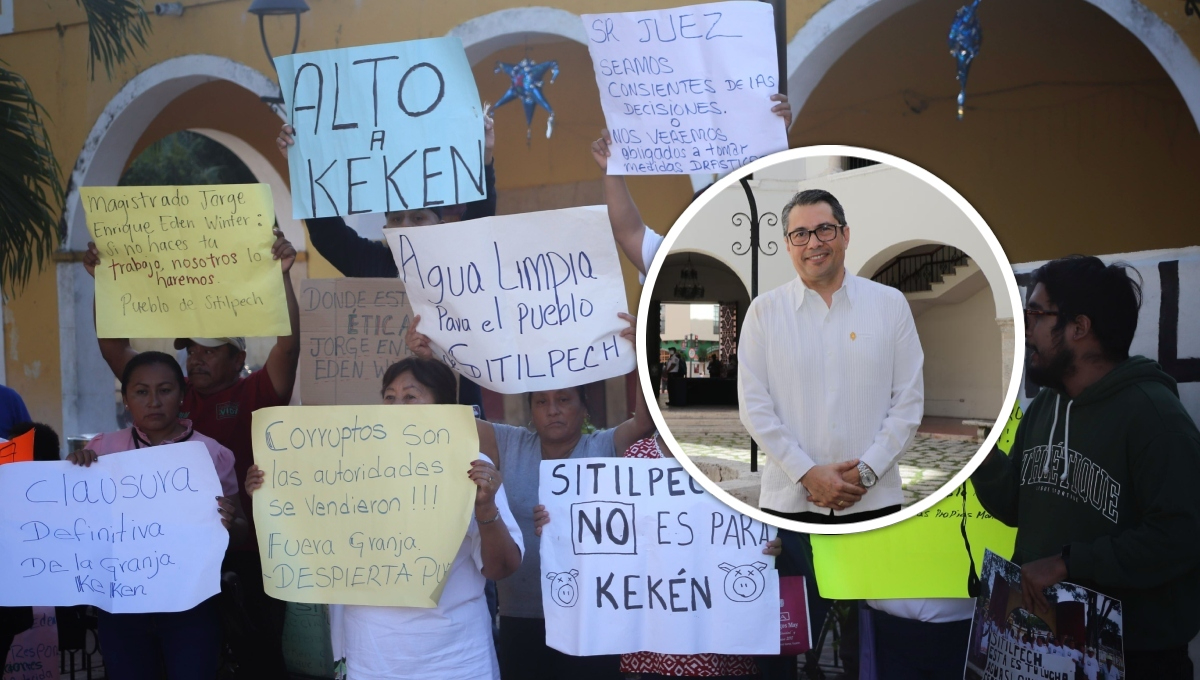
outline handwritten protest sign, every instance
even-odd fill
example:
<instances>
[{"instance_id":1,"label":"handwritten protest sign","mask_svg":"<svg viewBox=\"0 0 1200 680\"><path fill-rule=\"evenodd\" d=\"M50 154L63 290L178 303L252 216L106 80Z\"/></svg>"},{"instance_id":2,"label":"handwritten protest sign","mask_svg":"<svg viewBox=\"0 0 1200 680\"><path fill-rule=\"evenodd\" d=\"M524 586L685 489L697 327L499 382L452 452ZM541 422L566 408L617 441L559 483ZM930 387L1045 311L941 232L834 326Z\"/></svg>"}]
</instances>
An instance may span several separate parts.
<instances>
[{"instance_id":1,"label":"handwritten protest sign","mask_svg":"<svg viewBox=\"0 0 1200 680\"><path fill-rule=\"evenodd\" d=\"M981 593L976 601L964 675L965 680L1074 680L1078 677L1124 678L1122 603L1118 600L1072 583L1061 582L1048 587L1045 592L1048 608L1031 614L1024 605L1021 582L1021 567L989 551L985 556L981 577Z\"/></svg>"},{"instance_id":2,"label":"handwritten protest sign","mask_svg":"<svg viewBox=\"0 0 1200 680\"><path fill-rule=\"evenodd\" d=\"M128 338L255 336L288 335L290 331L280 264L272 258L274 215L270 187L264 184L166 187L83 187L81 193L89 230L102 258L95 271L98 338Z\"/></svg>"},{"instance_id":3,"label":"handwritten protest sign","mask_svg":"<svg viewBox=\"0 0 1200 680\"><path fill-rule=\"evenodd\" d=\"M464 223L384 230L414 311L423 318L417 329L431 338L434 354L472 381L497 392L510 394L569 387L623 375L635 368L633 344L618 335L628 324L616 315L627 310L623 280L604 207L585 207L479 219Z\"/></svg>"},{"instance_id":4,"label":"handwritten protest sign","mask_svg":"<svg viewBox=\"0 0 1200 680\"><path fill-rule=\"evenodd\" d=\"M411 322L412 312L403 283L396 279L310 279L303 283L299 295L301 342L299 376L304 403L309 405L332 404L380 404L381 380L389 365L410 355L403 338Z\"/></svg>"},{"instance_id":5,"label":"handwritten protest sign","mask_svg":"<svg viewBox=\"0 0 1200 680\"><path fill-rule=\"evenodd\" d=\"M470 202L484 199L484 128L482 108L472 73L460 39L445 37L289 55L275 58L288 118L295 129L296 144L289 153L294 219L391 211Z\"/></svg>"},{"instance_id":6,"label":"handwritten protest sign","mask_svg":"<svg viewBox=\"0 0 1200 680\"><path fill-rule=\"evenodd\" d=\"M21 435L17 436L6 442L0 442L0 465L16 462L33 461L33 447L35 431L31 430Z\"/></svg>"},{"instance_id":7,"label":"handwritten protest sign","mask_svg":"<svg viewBox=\"0 0 1200 680\"><path fill-rule=\"evenodd\" d=\"M953 598L968 597L967 584L973 557L975 566L982 564L985 550L1011 557L1015 545L1016 529L1005 525L991 516L978 501L972 483L968 482L930 509L911 518L884 528L855 534L811 536L815 572L821 596L831 599ZM1022 413L1015 403L998 443L999 448L1006 453L1010 450ZM963 518L972 551L969 557L962 536Z\"/></svg>"},{"instance_id":8,"label":"handwritten protest sign","mask_svg":"<svg viewBox=\"0 0 1200 680\"><path fill-rule=\"evenodd\" d=\"M465 538L476 488L466 475L472 461L478 457L478 436L471 407L440 405L381 406L309 406L260 409L253 414L254 461L266 474L265 485L252 496L266 593L289 602L435 607L454 557Z\"/></svg>"},{"instance_id":9,"label":"handwritten protest sign","mask_svg":"<svg viewBox=\"0 0 1200 680\"><path fill-rule=\"evenodd\" d=\"M769 97L780 90L772 7L762 2L734 1L650 11L582 15L607 126L612 137L612 155L607 166L609 175L714 173L726 172L788 147L785 124L770 110L774 104Z\"/></svg>"},{"instance_id":10,"label":"handwritten protest sign","mask_svg":"<svg viewBox=\"0 0 1200 680\"><path fill-rule=\"evenodd\" d=\"M542 588L548 645L573 656L643 651L678 654L709 652L737 654L778 654L780 649L780 582L771 557L761 553L775 529L733 511L712 497L674 460L600 459L566 459L541 462L540 499L552 519L543 529L541 541Z\"/></svg>"},{"instance_id":11,"label":"handwritten protest sign","mask_svg":"<svg viewBox=\"0 0 1200 680\"><path fill-rule=\"evenodd\" d=\"M3 680L58 680L60 673L59 639L54 607L34 607L33 612L33 627L15 636L8 651L4 667Z\"/></svg>"},{"instance_id":12,"label":"handwritten protest sign","mask_svg":"<svg viewBox=\"0 0 1200 680\"><path fill-rule=\"evenodd\" d=\"M212 460L203 443L185 442L103 456L99 461L86 469L65 461L21 463L0 466L0 582L13 586L0 589L0 606L89 604L113 613L173 612L187 610L219 592L220 567L228 541L228 532L221 524L215 498L223 493Z\"/></svg>"}]
</instances>

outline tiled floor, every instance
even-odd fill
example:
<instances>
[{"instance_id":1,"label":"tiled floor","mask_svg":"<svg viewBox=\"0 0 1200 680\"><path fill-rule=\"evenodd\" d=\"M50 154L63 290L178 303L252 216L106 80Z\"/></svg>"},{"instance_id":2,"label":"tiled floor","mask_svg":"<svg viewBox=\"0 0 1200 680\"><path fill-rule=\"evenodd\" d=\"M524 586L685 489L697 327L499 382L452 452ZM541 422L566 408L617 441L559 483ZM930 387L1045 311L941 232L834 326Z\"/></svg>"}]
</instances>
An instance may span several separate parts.
<instances>
[{"instance_id":1,"label":"tiled floor","mask_svg":"<svg viewBox=\"0 0 1200 680\"><path fill-rule=\"evenodd\" d=\"M749 436L739 420L736 407L696 407L673 409L663 406L663 414L671 431L687 455L724 459L750 463ZM909 505L937 490L978 451L981 442L956 434L943 434L936 432L918 433L915 443L903 454L900 466L905 506ZM766 460L760 450L759 457L760 466Z\"/></svg>"}]
</instances>

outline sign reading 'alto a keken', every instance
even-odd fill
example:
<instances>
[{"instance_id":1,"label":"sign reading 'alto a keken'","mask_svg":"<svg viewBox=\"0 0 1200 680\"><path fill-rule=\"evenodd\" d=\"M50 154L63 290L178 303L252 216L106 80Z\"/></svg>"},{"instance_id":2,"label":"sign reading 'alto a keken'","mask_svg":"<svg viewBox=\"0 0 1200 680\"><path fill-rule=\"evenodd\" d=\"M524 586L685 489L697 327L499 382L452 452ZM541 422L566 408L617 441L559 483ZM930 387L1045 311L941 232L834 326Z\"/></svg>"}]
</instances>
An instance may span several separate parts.
<instances>
[{"instance_id":1,"label":"sign reading 'alto a keken'","mask_svg":"<svg viewBox=\"0 0 1200 680\"><path fill-rule=\"evenodd\" d=\"M414 312L422 317L417 329L429 337L436 356L469 379L496 392L510 394L570 387L628 374L636 365L633 344L619 335L629 324L617 315L627 309L623 280L605 208L584 207L478 219L463 223L384 230Z\"/></svg>"},{"instance_id":2,"label":"sign reading 'alto a keken'","mask_svg":"<svg viewBox=\"0 0 1200 680\"><path fill-rule=\"evenodd\" d=\"M471 202L484 199L483 112L469 63L459 39L446 37L282 56L275 59L288 118L295 130L296 143L288 154L295 219L383 212Z\"/></svg>"}]
</instances>

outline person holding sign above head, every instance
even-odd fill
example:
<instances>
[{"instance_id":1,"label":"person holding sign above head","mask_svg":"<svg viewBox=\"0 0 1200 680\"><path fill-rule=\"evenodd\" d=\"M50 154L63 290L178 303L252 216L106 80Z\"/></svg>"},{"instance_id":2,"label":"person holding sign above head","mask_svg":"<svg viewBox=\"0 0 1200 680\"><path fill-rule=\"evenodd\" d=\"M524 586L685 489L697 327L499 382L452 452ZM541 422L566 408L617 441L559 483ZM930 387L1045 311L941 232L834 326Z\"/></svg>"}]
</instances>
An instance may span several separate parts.
<instances>
[{"instance_id":1,"label":"person holding sign above head","mask_svg":"<svg viewBox=\"0 0 1200 680\"><path fill-rule=\"evenodd\" d=\"M305 219L312 246L346 277L357 278L373 277L396 278L399 274L392 252L386 243L365 238L347 225L343 216ZM494 122L489 109L484 109L485 136L484 156L486 199L466 204L461 221L494 216L496 212L495 175L493 153L495 141ZM440 204L386 212L386 228L436 225L443 223L443 208ZM481 387L464 377L460 377L458 403L475 407L477 416L484 417ZM285 122L275 143L286 160L289 147L295 144L295 129Z\"/></svg>"},{"instance_id":2,"label":"person holding sign above head","mask_svg":"<svg viewBox=\"0 0 1200 680\"><path fill-rule=\"evenodd\" d=\"M121 395L134 425L121 431L97 435L81 450L70 454L67 460L79 466L103 465L101 457L114 453L186 441L199 441L207 448L221 483L223 497L217 498L214 505L230 535L231 543L244 540L249 532L239 496L233 453L213 439L195 431L192 421L179 417L186 389L182 370L174 357L160 352L143 352L125 361L121 376ZM160 657L170 680L213 680L218 670L222 635L216 595L191 609L181 612L113 614L98 610L98 629L107 676L124 680L151 680L158 677Z\"/></svg>"},{"instance_id":3,"label":"person holding sign above head","mask_svg":"<svg viewBox=\"0 0 1200 680\"><path fill-rule=\"evenodd\" d=\"M665 677L700 677L732 679L758 677L759 670L753 656L707 653L683 655L679 654L666 654L644 651L622 655L620 671L627 674L636 673L644 680ZM639 440L624 451L624 458L658 459L675 457L657 432L654 436ZM544 526L550 522L551 518L544 505L538 504L534 510L535 533L540 537ZM762 551L764 555L779 556L782 551L782 540L776 535Z\"/></svg>"},{"instance_id":4,"label":"person holding sign above head","mask_svg":"<svg viewBox=\"0 0 1200 680\"><path fill-rule=\"evenodd\" d=\"M261 369L242 378L246 346L244 338L177 338L174 347L187 350L186 390L183 395L182 416L190 419L198 430L212 437L233 452L237 477L243 476L253 462L251 427L253 411L260 408L285 405L290 401L296 378L299 355L299 309L289 273L297 255L295 250L276 226L273 231L276 238L271 251L274 259L280 261L291 333L277 339ZM232 541L223 569L237 573L245 607L261 635L241 640L245 653L240 655L239 664L254 676L284 680L286 676L282 648L282 634L285 603L266 596L263 590L260 563L249 496L243 492L240 500L250 523L250 531L245 541ZM127 364L139 355L126 338L102 338L98 340L102 355L116 376L122 375ZM84 258L85 269L92 275L102 260L94 242L90 244Z\"/></svg>"},{"instance_id":5,"label":"person holding sign above head","mask_svg":"<svg viewBox=\"0 0 1200 680\"><path fill-rule=\"evenodd\" d=\"M607 174L609 160L612 154L610 147L612 140L609 130L602 130L600 138L591 143L591 152L594 160L605 174L604 179L605 198L614 238L621 250L640 273L640 279L643 283L649 266L663 241L663 237L649 228L643 221L623 175ZM771 101L777 102L770 110L782 118L785 128L791 124L792 112L787 95L779 93L770 96ZM706 189L702 189L693 196L694 200Z\"/></svg>"},{"instance_id":6,"label":"person holding sign above head","mask_svg":"<svg viewBox=\"0 0 1200 680\"><path fill-rule=\"evenodd\" d=\"M504 472L508 487L508 496L525 542L524 558L517 572L498 583L500 603L500 662L503 678L569 678L581 680L596 678L620 679L618 656L571 657L546 645L541 583L540 544L534 525L534 509L538 502L541 461L572 458L615 457L624 452L631 444L652 434L654 427L641 390L637 390L634 415L616 427L584 434L583 430L588 414L585 386L580 386L528 393L532 429L478 421L481 449L488 454L494 451L497 467ZM429 338L417 330L418 316L406 335L407 348L417 356L433 360ZM621 331L621 336L632 342L636 321L632 315L619 313L631 325Z\"/></svg>"},{"instance_id":7,"label":"person holding sign above head","mask_svg":"<svg viewBox=\"0 0 1200 680\"><path fill-rule=\"evenodd\" d=\"M509 507L501 473L482 452L467 474L476 486L474 512L466 534L449 570L436 608L341 605L332 608L334 655L344 661L344 677L360 680L390 680L399 678L461 680L500 677L492 634L492 626L484 594L485 580L501 580L516 571L522 560L522 532ZM382 394L384 404L456 404L456 379L452 369L433 359L410 357L391 365L384 374ZM247 472L246 487L250 494L262 487L266 474L255 465ZM480 430L491 429L480 420Z\"/></svg>"},{"instance_id":8,"label":"person holding sign above head","mask_svg":"<svg viewBox=\"0 0 1200 680\"><path fill-rule=\"evenodd\" d=\"M1023 607L1036 616L1055 609L1046 600L1044 589L1061 582L1070 582L1120 600L1125 669L1128 678L1191 679L1194 671L1187 647L1200 631L1200 504L1194 481L1200 477L1200 431L1180 401L1178 383L1151 359L1130 355L1143 293L1129 266L1088 256L1071 256L1046 263L1033 272L1024 313L1027 379L1042 387L1020 422L1009 457L994 449L971 477L980 501L989 514L1017 530L1012 561L1020 566ZM1094 650L1088 646L1082 667L1089 678L1096 678Z\"/></svg>"}]
</instances>

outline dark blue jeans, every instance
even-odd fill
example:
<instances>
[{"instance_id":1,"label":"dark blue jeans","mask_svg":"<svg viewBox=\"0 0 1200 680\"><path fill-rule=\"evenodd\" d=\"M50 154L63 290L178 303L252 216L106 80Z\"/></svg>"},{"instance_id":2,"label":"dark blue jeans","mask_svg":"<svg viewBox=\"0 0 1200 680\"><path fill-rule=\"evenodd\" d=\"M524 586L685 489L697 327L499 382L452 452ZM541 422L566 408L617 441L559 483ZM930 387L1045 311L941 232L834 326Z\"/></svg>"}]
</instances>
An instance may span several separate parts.
<instances>
[{"instance_id":1,"label":"dark blue jeans","mask_svg":"<svg viewBox=\"0 0 1200 680\"><path fill-rule=\"evenodd\" d=\"M870 609L875 641L875 660L878 680L960 680L963 676L970 636L971 620L937 623L930 623L896 617L879 610Z\"/></svg>"},{"instance_id":2,"label":"dark blue jeans","mask_svg":"<svg viewBox=\"0 0 1200 680\"><path fill-rule=\"evenodd\" d=\"M165 668L168 680L213 680L218 673L221 641L221 630L216 596L187 611L168 613L122 614L98 613L99 638L107 677L119 680L158 680L160 668Z\"/></svg>"}]
</instances>

